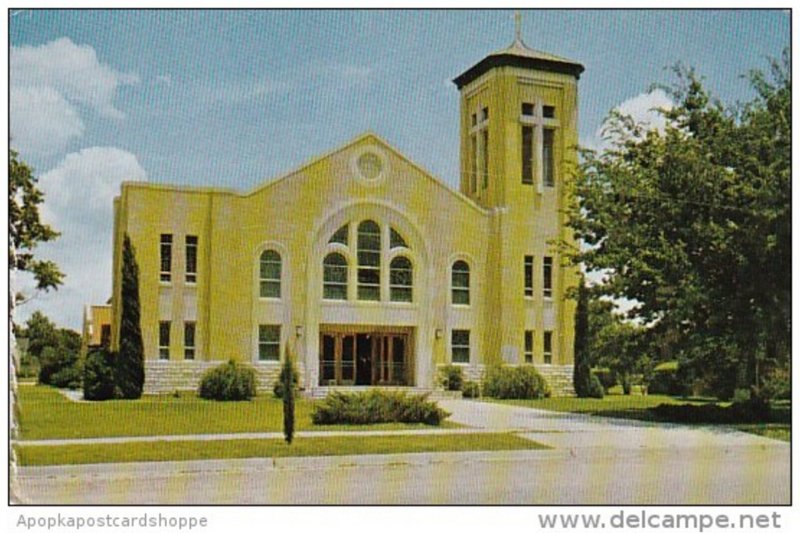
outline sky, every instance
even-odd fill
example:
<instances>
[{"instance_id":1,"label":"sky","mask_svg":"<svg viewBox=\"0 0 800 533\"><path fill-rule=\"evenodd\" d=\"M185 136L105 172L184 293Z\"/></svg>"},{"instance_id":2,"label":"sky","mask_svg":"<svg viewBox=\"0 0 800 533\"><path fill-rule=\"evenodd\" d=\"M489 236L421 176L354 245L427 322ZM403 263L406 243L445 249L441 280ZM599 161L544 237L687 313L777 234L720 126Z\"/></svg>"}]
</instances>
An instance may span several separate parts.
<instances>
[{"instance_id":1,"label":"sky","mask_svg":"<svg viewBox=\"0 0 800 533\"><path fill-rule=\"evenodd\" d=\"M41 216L62 234L56 241L37 247L38 256L56 261L66 274L65 284L55 292L41 293L19 308L14 320L22 322L39 309L60 326L80 329L84 304L106 302L111 292L112 203L122 181L137 180L171 184L226 187L244 191L279 176L371 129L435 176L455 189L458 181L458 92L451 80L491 52L509 45L515 36L513 10L362 11L268 10L247 11L157 10L28 10L14 13L10 21L9 90L11 147L34 168L46 197ZM522 10L522 36L528 46L581 62L586 68L579 81L579 137L584 146L602 148L601 125L610 110L617 108L658 128L657 107L670 106L669 96L652 86L675 81L669 67L679 63L696 68L713 94L724 102L745 101L754 95L743 75L753 68L767 68L769 57L778 57L790 43L790 14L777 10ZM21 275L13 282L29 293L30 280Z\"/></svg>"}]
</instances>

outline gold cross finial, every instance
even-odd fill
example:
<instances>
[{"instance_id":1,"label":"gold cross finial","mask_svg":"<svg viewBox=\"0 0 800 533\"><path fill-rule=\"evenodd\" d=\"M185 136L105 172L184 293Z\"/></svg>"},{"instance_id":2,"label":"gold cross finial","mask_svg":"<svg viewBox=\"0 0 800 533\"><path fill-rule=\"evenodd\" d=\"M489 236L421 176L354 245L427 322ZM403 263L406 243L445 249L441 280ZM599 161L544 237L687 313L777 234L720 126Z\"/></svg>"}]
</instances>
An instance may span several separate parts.
<instances>
[{"instance_id":1,"label":"gold cross finial","mask_svg":"<svg viewBox=\"0 0 800 533\"><path fill-rule=\"evenodd\" d=\"M515 41L521 41L521 27L522 19L520 11L516 9L515 14Z\"/></svg>"}]
</instances>

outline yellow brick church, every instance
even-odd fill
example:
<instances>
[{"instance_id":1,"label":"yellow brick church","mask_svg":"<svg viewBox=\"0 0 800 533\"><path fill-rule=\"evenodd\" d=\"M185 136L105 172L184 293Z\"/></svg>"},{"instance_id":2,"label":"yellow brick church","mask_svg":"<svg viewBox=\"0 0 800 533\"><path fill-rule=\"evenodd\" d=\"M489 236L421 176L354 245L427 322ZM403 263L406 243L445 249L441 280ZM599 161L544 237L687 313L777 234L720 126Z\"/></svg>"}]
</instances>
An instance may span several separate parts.
<instances>
[{"instance_id":1,"label":"yellow brick church","mask_svg":"<svg viewBox=\"0 0 800 533\"><path fill-rule=\"evenodd\" d=\"M574 302L566 296L578 274L559 254L558 241L571 241L564 214L569 173L576 163L577 127L577 81L584 68L576 62L528 48L518 36L512 45L487 56L453 80L460 93L460 147L461 172L459 192L452 190L373 133L364 134L293 171L244 193L232 190L126 182L114 203L114 259L111 343L117 349L120 314L122 238L127 232L135 248L140 271L141 324L146 360L146 393L195 387L206 368L233 359L256 367L262 389L270 386L288 349L298 363L302 386L308 394L322 394L334 387L389 386L422 390L435 388L439 366L460 365L468 379L479 379L488 363L533 364L564 393L570 390L573 355Z\"/></svg>"}]
</instances>

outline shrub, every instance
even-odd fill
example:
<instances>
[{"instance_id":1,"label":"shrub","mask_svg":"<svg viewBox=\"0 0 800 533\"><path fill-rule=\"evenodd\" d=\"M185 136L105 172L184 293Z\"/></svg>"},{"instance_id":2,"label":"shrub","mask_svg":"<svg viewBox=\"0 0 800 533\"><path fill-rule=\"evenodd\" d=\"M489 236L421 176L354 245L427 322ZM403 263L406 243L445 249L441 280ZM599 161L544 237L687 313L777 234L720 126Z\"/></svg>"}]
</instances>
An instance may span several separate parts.
<instances>
[{"instance_id":1,"label":"shrub","mask_svg":"<svg viewBox=\"0 0 800 533\"><path fill-rule=\"evenodd\" d=\"M253 368L242 366L231 360L227 363L208 370L202 376L198 392L200 398L222 401L233 401L248 400L256 395L256 373Z\"/></svg>"},{"instance_id":2,"label":"shrub","mask_svg":"<svg viewBox=\"0 0 800 533\"><path fill-rule=\"evenodd\" d=\"M65 367L53 374L50 378L50 384L55 387L73 389L78 389L82 388L83 378L83 364L79 359L75 364Z\"/></svg>"},{"instance_id":3,"label":"shrub","mask_svg":"<svg viewBox=\"0 0 800 533\"><path fill-rule=\"evenodd\" d=\"M295 415L295 394L297 386L297 372L295 371L291 356L287 347L286 354L279 378L279 383L283 384L281 389L283 408L283 424L285 440L289 444L291 444L294 436Z\"/></svg>"},{"instance_id":4,"label":"shrub","mask_svg":"<svg viewBox=\"0 0 800 533\"><path fill-rule=\"evenodd\" d=\"M483 384L483 393L487 396L502 399L536 399L545 397L550 395L549 387L547 383L534 367L530 366L507 367L503 366L493 366L486 369Z\"/></svg>"},{"instance_id":5,"label":"shrub","mask_svg":"<svg viewBox=\"0 0 800 533\"><path fill-rule=\"evenodd\" d=\"M426 395L410 395L400 392L390 392L378 390L371 390L363 393L349 393L333 392L313 407L312 420L314 424L369 424L399 422L406 423L422 423L430 425L438 425L451 414L442 409L434 402L428 400Z\"/></svg>"},{"instance_id":6,"label":"shrub","mask_svg":"<svg viewBox=\"0 0 800 533\"><path fill-rule=\"evenodd\" d=\"M591 370L593 376L597 377L603 388L605 393L611 388L619 384L618 379L616 373L611 370L607 368L595 368Z\"/></svg>"},{"instance_id":7,"label":"shrub","mask_svg":"<svg viewBox=\"0 0 800 533\"><path fill-rule=\"evenodd\" d=\"M765 397L778 400L787 400L791 399L791 376L788 368L775 368L764 377L763 382L762 392Z\"/></svg>"},{"instance_id":8,"label":"shrub","mask_svg":"<svg viewBox=\"0 0 800 533\"><path fill-rule=\"evenodd\" d=\"M71 367L78 365L78 353L60 347L46 346L42 351L40 359L40 368L38 378L39 383L57 386L64 386L53 383L53 376ZM59 382L69 382L69 373L59 376Z\"/></svg>"},{"instance_id":9,"label":"shrub","mask_svg":"<svg viewBox=\"0 0 800 533\"><path fill-rule=\"evenodd\" d=\"M448 365L441 368L439 372L440 373L439 380L440 384L444 387L445 390L452 391L457 391L462 390L463 376L461 367L454 365Z\"/></svg>"},{"instance_id":10,"label":"shrub","mask_svg":"<svg viewBox=\"0 0 800 533\"><path fill-rule=\"evenodd\" d=\"M595 375L591 374L589 381L589 387L587 393L587 397L600 399L604 398L605 391L601 382L599 378Z\"/></svg>"},{"instance_id":11,"label":"shrub","mask_svg":"<svg viewBox=\"0 0 800 533\"><path fill-rule=\"evenodd\" d=\"M648 387L648 394L662 394L674 396L689 396L692 392L692 380L688 375L686 371L681 371L677 361L669 361L660 364L654 368Z\"/></svg>"},{"instance_id":12,"label":"shrub","mask_svg":"<svg viewBox=\"0 0 800 533\"><path fill-rule=\"evenodd\" d=\"M114 355L104 348L91 350L87 355L83 370L83 390L84 399L89 400L106 400L115 397L114 372Z\"/></svg>"},{"instance_id":13,"label":"shrub","mask_svg":"<svg viewBox=\"0 0 800 533\"><path fill-rule=\"evenodd\" d=\"M678 405L672 404L662 404L649 409L662 421L681 423L724 424L747 423L761 423L771 421L771 411L768 403L759 401L746 401L748 402L735 403L727 407L714 404L693 405L689 404Z\"/></svg>"},{"instance_id":14,"label":"shrub","mask_svg":"<svg viewBox=\"0 0 800 533\"><path fill-rule=\"evenodd\" d=\"M40 365L38 359L26 352L23 352L20 357L20 364L15 368L16 374L18 378L38 378L40 370Z\"/></svg>"},{"instance_id":15,"label":"shrub","mask_svg":"<svg viewBox=\"0 0 800 533\"><path fill-rule=\"evenodd\" d=\"M285 378L284 374L286 370L285 364L281 369L281 372L278 379L273 386L273 393L276 398L282 398L283 396ZM299 374L294 365L291 366L292 378L292 382L295 392L298 388L299 378Z\"/></svg>"},{"instance_id":16,"label":"shrub","mask_svg":"<svg viewBox=\"0 0 800 533\"><path fill-rule=\"evenodd\" d=\"M473 381L465 381L462 385L462 396L465 398L476 398L480 397L480 383Z\"/></svg>"}]
</instances>

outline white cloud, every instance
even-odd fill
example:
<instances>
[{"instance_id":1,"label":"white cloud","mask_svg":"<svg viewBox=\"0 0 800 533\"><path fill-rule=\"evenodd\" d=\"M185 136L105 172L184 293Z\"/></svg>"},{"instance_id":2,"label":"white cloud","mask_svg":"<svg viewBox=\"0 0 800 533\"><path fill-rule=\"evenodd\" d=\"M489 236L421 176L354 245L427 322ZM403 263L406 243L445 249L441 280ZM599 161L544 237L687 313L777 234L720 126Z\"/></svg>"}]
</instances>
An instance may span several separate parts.
<instances>
[{"instance_id":1,"label":"white cloud","mask_svg":"<svg viewBox=\"0 0 800 533\"><path fill-rule=\"evenodd\" d=\"M76 109L58 92L50 87L20 87L12 90L10 94L10 117L12 144L16 147L22 147L26 153L33 153L43 155L50 155L64 150L70 141L83 135L85 127Z\"/></svg>"},{"instance_id":2,"label":"white cloud","mask_svg":"<svg viewBox=\"0 0 800 533\"><path fill-rule=\"evenodd\" d=\"M82 135L85 127L78 112L83 108L91 109L102 117L114 119L123 119L125 114L113 104L119 87L139 82L137 75L117 71L110 66L100 62L95 51L91 46L74 44L69 38L61 38L40 46L11 47L10 62L11 130L15 145L25 154L50 155L66 148L69 141Z\"/></svg>"},{"instance_id":3,"label":"white cloud","mask_svg":"<svg viewBox=\"0 0 800 533\"><path fill-rule=\"evenodd\" d=\"M75 328L80 328L81 313L84 303L104 303L111 294L111 272L113 213L113 198L118 195L122 181L147 181L147 175L134 154L114 147L92 147L68 155L53 169L41 175L39 183L46 199L42 206L42 219L53 226L62 235L54 241L40 245L38 255L56 262L66 275L65 283L57 292L39 297L19 310L25 315L39 308L59 324ZM31 285L24 287L29 293Z\"/></svg>"},{"instance_id":4,"label":"white cloud","mask_svg":"<svg viewBox=\"0 0 800 533\"><path fill-rule=\"evenodd\" d=\"M630 116L635 122L647 129L655 129L662 133L667 125L664 116L657 110L662 109L671 109L674 104L666 93L661 89L656 89L651 92L640 94L624 101L618 105L614 109L624 115ZM610 146L609 140L604 137L604 127L600 126L592 137L581 144L585 147L600 151Z\"/></svg>"}]
</instances>

